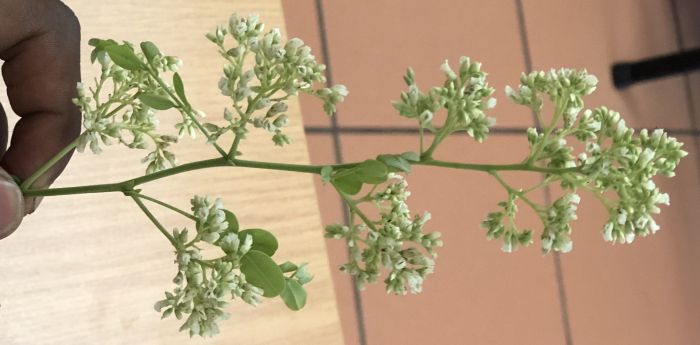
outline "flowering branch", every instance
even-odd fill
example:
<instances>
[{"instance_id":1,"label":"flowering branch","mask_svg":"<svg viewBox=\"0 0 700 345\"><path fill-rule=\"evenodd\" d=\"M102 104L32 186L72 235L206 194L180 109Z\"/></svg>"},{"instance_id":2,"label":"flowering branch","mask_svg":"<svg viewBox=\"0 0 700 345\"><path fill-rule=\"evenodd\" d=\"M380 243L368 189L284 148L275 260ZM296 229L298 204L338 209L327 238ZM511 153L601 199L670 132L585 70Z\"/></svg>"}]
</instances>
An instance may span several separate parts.
<instances>
[{"instance_id":1,"label":"flowering branch","mask_svg":"<svg viewBox=\"0 0 700 345\"><path fill-rule=\"evenodd\" d=\"M324 183L333 185L349 209L349 223L326 226L326 237L345 240L350 252L349 262L340 268L354 277L360 287L376 282L385 271L386 292L394 294L419 293L427 276L433 272L438 248L443 245L440 233L424 230L430 214L417 215L410 212L406 177L415 166L481 171L490 175L505 189L507 197L482 223L488 239L500 239L505 253L533 243L533 229L518 229L516 218L520 201L538 215L543 227L540 239L542 253L572 250L570 222L576 218L580 188L589 192L608 209L609 218L602 230L604 241L630 243L637 237L655 233L659 228L652 216L660 212L658 205L670 203L668 195L660 191L653 180L658 173L671 178L680 159L686 155L681 143L661 130L634 132L617 113L604 107L584 110L583 97L594 91L598 80L587 72L567 69L523 74L517 89L506 87L508 99L533 111L542 124L542 107L545 97L554 104L554 115L542 129L527 129L528 155L518 164L487 164L437 160L440 144L453 133L464 132L478 142L485 141L496 119L485 114L497 105L480 64L463 56L456 71L446 62L440 66L446 81L423 92L417 85L415 73L409 68L404 78L408 88L393 105L400 115L417 121L419 132L418 152L384 154L363 161L330 165L287 164L240 159L242 142L254 127L270 133L274 145L283 146L292 143L284 131L289 122L287 100L303 92L321 100L325 113L332 115L349 91L342 85L325 87L324 65L317 63L309 47L297 38L284 42L277 28L266 32L256 16L243 18L234 14L226 27L221 26L205 36L216 45L225 62L218 88L230 104L222 112L227 124L223 126L204 121L205 115L190 105L178 70L182 62L178 58L162 54L153 42L142 42L138 50L128 42L92 39L92 61L100 64L102 73L92 89L79 84L76 104L83 112L83 133L20 185L25 196L52 196L73 194L119 192L129 196L173 246L177 271L173 281L176 287L154 306L165 317L172 315L185 321L180 329L192 335L211 336L219 332L218 322L228 317L224 307L235 298L256 306L264 299L279 296L290 309L299 310L307 303L304 285L313 279L304 264L273 261L279 243L271 232L258 228L242 229L234 213L224 208L223 201L203 196L191 197L191 210L183 210L141 192L136 186L194 170L218 167L266 169L319 175ZM113 143L149 151L141 161L147 166L145 175L114 183L33 190L32 184L65 155L75 148L82 153L88 146L94 154ZM169 150L185 133L194 138L200 133L221 157L178 165L175 155ZM193 224L189 228L168 230L145 205L144 200L179 214ZM500 176L502 171L521 171L542 175L541 182L529 187L519 187ZM178 136L158 132L157 111L178 110L181 121L175 125ZM550 205L535 203L528 194L558 182L564 192ZM216 143L222 135L233 135L233 143L227 151ZM203 259L202 248L211 248L220 254L217 258ZM435 134L429 144L425 136L426 131ZM103 92L112 87L105 99Z\"/></svg>"}]
</instances>

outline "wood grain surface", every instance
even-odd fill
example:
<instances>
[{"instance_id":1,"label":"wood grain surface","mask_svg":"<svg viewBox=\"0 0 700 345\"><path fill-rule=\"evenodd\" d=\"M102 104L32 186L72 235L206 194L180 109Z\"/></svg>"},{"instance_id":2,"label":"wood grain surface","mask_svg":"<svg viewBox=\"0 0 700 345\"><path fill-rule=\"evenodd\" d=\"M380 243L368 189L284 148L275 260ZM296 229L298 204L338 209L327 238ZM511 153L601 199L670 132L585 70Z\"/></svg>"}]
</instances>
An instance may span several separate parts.
<instances>
[{"instance_id":1,"label":"wood grain surface","mask_svg":"<svg viewBox=\"0 0 700 345\"><path fill-rule=\"evenodd\" d=\"M222 334L212 340L190 339L186 334L177 332L180 322L174 319L162 320L152 306L172 284L175 267L170 245L131 201L119 193L45 198L39 210L25 220L18 232L0 242L0 345L127 344L341 344L342 338L317 205L311 175L238 168L220 168L192 172L144 185L144 192L186 209L193 194L220 196L227 207L238 214L241 226L266 228L276 233L281 244L276 259L309 262L316 279L308 285L309 300L305 309L299 312L288 311L280 299L269 300L257 308L235 301L228 309L232 316L222 324ZM135 1L104 1L66 0L81 20L83 36L83 80L89 84L99 69L90 65L87 38L98 37L137 42L148 40L155 41L166 54L179 56L186 62L181 71L191 104L207 113L211 122L221 121L225 101L216 86L223 65L213 45L204 38L204 33L227 21L229 13L258 13L267 26L285 28L279 0ZM143 173L144 167L139 161L145 153L110 147L98 157L89 153L77 154L54 186L70 186L120 181ZM308 163L308 158L298 104L293 100L290 105L291 124L288 131L295 143L283 149L274 147L267 133L252 134L241 146L245 159L301 163ZM215 157L215 151L200 140L182 140L175 150L181 163ZM180 216L153 206L153 210L168 228L192 225ZM178 114L165 112L161 116L161 128L172 130ZM15 119L7 106L11 125ZM3 91L0 101L8 104Z\"/></svg>"}]
</instances>

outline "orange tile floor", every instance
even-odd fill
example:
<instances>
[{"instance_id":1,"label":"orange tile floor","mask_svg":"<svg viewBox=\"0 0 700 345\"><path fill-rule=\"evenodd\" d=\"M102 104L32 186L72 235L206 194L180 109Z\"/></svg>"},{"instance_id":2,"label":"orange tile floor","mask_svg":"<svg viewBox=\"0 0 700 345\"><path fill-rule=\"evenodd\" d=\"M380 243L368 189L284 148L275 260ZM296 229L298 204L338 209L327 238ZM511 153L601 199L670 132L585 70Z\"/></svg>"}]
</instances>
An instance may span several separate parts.
<instances>
[{"instance_id":1,"label":"orange tile floor","mask_svg":"<svg viewBox=\"0 0 700 345\"><path fill-rule=\"evenodd\" d=\"M689 0L623 0L613 1L509 0L377 1L283 0L289 35L302 38L327 65L329 81L347 85L351 92L335 118L325 117L318 102L302 96L302 106L312 163L345 162L373 157L379 153L415 150L418 136L412 122L398 116L390 104L404 88L402 76L407 66L412 66L422 87L440 83L442 75L438 68L445 58L455 62L463 54L482 62L500 101L494 112L498 125L483 145L456 136L436 152L441 157L470 162L507 163L521 160L525 153L524 128L535 125L531 114L503 98L503 86L517 84L520 72L561 67L586 68L600 79L598 90L586 100L588 106L606 105L622 113L633 128L665 128L684 143L689 155L680 165L675 178L658 182L671 196L673 206L665 208L658 218L662 232L629 245L612 246L602 241L600 230L606 219L605 210L584 195L574 230L575 251L567 254L542 256L535 245L512 254L501 253L497 242L488 242L478 224L505 194L486 174L418 167L408 180L412 191L411 206L416 211L431 210L431 227L442 232L445 240L434 274L427 279L422 295L397 297L385 294L381 283L358 293L349 277L335 269L348 258L344 243L329 241L328 246L346 344L700 344L700 231L700 221L696 214L700 206L700 72L647 82L619 91L613 87L609 69L614 62L640 59L700 46L700 2ZM334 190L317 184L324 224L343 221L342 204ZM513 175L521 183L537 181L538 175ZM522 221L536 225L533 214Z\"/></svg>"}]
</instances>

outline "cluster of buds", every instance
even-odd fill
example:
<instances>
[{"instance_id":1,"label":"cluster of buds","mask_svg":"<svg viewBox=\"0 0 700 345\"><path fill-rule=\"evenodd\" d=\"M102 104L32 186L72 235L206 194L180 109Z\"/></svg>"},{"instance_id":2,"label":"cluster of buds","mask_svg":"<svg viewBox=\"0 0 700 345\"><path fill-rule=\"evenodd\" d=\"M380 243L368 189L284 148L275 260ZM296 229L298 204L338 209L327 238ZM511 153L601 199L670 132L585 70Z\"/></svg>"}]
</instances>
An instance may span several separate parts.
<instances>
[{"instance_id":1,"label":"cluster of buds","mask_svg":"<svg viewBox=\"0 0 700 345\"><path fill-rule=\"evenodd\" d=\"M441 236L439 232L424 233L424 226L431 216L427 212L421 216L412 216L406 202L410 194L403 176L391 173L388 177L393 181L383 190L374 194L370 198L380 212L380 219L369 224L362 223L349 226L333 225L326 227L326 237L341 239L345 239L350 250L350 261L342 266L342 270L354 276L359 287L363 288L365 284L376 282L380 276L382 268L389 270L385 280L386 292L394 294L418 293L422 291L422 285L425 277L433 272L434 261L437 256L436 249L442 246Z\"/></svg>"},{"instance_id":2,"label":"cluster of buds","mask_svg":"<svg viewBox=\"0 0 700 345\"><path fill-rule=\"evenodd\" d=\"M446 135L459 131L464 131L479 142L483 141L489 132L489 128L495 124L495 118L486 116L485 111L496 106L496 99L490 97L495 90L486 83L486 73L481 70L481 63L472 61L466 57L460 57L458 72L454 71L446 60L440 67L446 78L443 86L431 88L427 93L420 91L415 80L415 73L409 68L404 76L404 80L409 88L407 92L402 92L399 101L393 103L394 108L403 116L418 119L420 127L435 130L434 118L437 111L444 108L447 115L439 130Z\"/></svg>"},{"instance_id":3,"label":"cluster of buds","mask_svg":"<svg viewBox=\"0 0 700 345\"><path fill-rule=\"evenodd\" d=\"M194 196L191 201L194 221L197 231L194 238L189 238L188 229L173 230L171 240L175 250L178 271L172 282L177 286L171 291L165 292L165 298L155 304L155 309L162 314L163 318L173 315L179 320L185 319L180 331L189 331L190 336L213 336L219 332L218 322L229 317L225 310L230 300L240 298L243 302L255 306L259 305L265 297L269 298L280 296L290 309L297 310L304 306L306 293L302 286L313 279L305 265L298 265L288 262L278 265L271 258L277 248L277 241L272 234L262 229L239 230L239 224L234 214L225 209L220 199L214 199L204 196ZM215 259L205 260L202 254L203 242L215 246L226 255ZM284 273L292 273L287 278Z\"/></svg>"},{"instance_id":4,"label":"cluster of buds","mask_svg":"<svg viewBox=\"0 0 700 345\"><path fill-rule=\"evenodd\" d=\"M297 38L292 38L285 43L279 30L275 28L266 32L256 15L246 17L230 16L228 27L219 26L215 32L207 34L207 38L219 47L219 52L227 61L223 69L224 73L218 84L221 93L231 99L233 111L226 109L224 116L230 125L222 127L207 123L207 128L215 139L227 131L231 131L242 138L247 132L246 125L251 124L257 128L261 128L273 134L272 140L278 147L292 142L283 131L289 122L286 99L301 92L315 96L323 102L325 111L330 115L336 111L336 105L341 102L348 93L343 85L335 85L330 87L316 86L327 82L324 74L325 66L318 63L310 48ZM226 47L226 39L229 35L235 40L235 46L231 48ZM248 59L253 61L252 69L247 67Z\"/></svg>"}]
</instances>

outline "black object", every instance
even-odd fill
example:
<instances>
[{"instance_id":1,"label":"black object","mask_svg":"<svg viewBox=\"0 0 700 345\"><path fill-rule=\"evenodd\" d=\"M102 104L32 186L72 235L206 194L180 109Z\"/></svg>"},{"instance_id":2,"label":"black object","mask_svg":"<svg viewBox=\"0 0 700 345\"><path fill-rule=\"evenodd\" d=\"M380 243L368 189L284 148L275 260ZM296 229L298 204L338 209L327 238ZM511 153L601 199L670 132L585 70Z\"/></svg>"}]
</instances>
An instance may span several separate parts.
<instances>
[{"instance_id":1,"label":"black object","mask_svg":"<svg viewBox=\"0 0 700 345\"><path fill-rule=\"evenodd\" d=\"M635 62L619 63L614 64L612 68L613 81L615 88L622 89L642 81L660 78L690 71L700 68L700 48L674 54L655 57Z\"/></svg>"}]
</instances>

